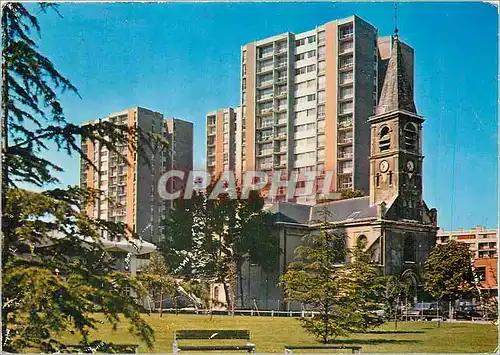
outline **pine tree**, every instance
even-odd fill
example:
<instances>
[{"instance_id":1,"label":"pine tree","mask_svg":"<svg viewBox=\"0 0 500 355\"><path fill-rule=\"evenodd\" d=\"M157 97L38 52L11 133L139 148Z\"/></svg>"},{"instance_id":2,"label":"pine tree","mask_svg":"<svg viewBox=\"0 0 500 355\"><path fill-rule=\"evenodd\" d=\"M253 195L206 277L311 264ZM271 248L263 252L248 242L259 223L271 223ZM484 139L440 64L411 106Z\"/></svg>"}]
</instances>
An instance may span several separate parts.
<instances>
[{"instance_id":1,"label":"pine tree","mask_svg":"<svg viewBox=\"0 0 500 355\"><path fill-rule=\"evenodd\" d=\"M378 275L376 267L368 262L369 258L359 247L349 250L346 245L346 237L341 231L337 230L328 222L329 213L326 208L321 214L322 221L319 226L319 233L312 232L303 236L303 244L296 249L297 260L289 264L286 272L281 278L281 283L284 288L286 299L298 301L316 312L312 317L305 317L301 319L303 327L317 337L325 344L339 336L346 336L353 332L364 331L382 323L382 319L375 314L378 288ZM351 260L346 263L347 256L351 256Z\"/></svg>"},{"instance_id":2,"label":"pine tree","mask_svg":"<svg viewBox=\"0 0 500 355\"><path fill-rule=\"evenodd\" d=\"M115 328L121 318L120 314L131 321L131 331L143 339L151 348L154 337L152 330L140 316L142 309L130 295L129 288L139 295L145 290L130 275L114 272L114 260L104 249L100 241L101 233L105 232L111 237L133 234L123 224L88 218L83 207L94 200L107 198L96 190L74 187L46 189L48 185L59 182L53 173L63 170L58 164L45 158L43 154L53 145L59 151L80 156L97 169L93 161L80 148L79 139L97 142L126 159L116 147L123 144L147 158L149 152L165 147L159 136L147 135L136 129L104 122L82 126L70 123L66 118L58 94L67 91L78 94L77 89L54 66L49 59L41 54L32 35L40 33L40 26L31 6L20 3L6 3L2 9L2 119L1 123L2 141L2 342L4 351L19 352L26 350L53 351L59 347L58 336L64 332L79 333L84 344L101 343L88 338L89 331L101 323L92 314L96 311L103 312L108 322ZM18 188L19 183L36 186L45 190L37 193ZM57 12L56 5L43 3L38 6L43 14L51 8ZM112 351L111 344L102 343L103 348Z\"/></svg>"}]
</instances>

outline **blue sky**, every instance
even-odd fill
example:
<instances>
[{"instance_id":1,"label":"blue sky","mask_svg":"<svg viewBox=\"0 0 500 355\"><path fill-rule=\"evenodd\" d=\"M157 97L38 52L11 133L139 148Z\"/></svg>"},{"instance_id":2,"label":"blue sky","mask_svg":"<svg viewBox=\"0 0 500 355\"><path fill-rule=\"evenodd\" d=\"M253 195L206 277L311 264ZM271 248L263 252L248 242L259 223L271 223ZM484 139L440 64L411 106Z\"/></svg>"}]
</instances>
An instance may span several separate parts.
<instances>
[{"instance_id":1,"label":"blue sky","mask_svg":"<svg viewBox=\"0 0 500 355\"><path fill-rule=\"evenodd\" d=\"M391 35L394 28L394 3L238 3L116 4L68 3L59 6L62 18L51 12L39 15L43 37L38 40L41 51L51 59L59 70L68 77L79 90L82 99L70 94L63 95L63 104L68 120L78 123L133 106L141 106L162 112L168 117L178 117L195 123L195 165L203 165L205 150L205 113L218 108L237 105L239 101L239 48L245 43L288 31L299 32L311 29L322 23L356 14L377 27L381 36ZM419 113L427 119L424 125L424 198L429 206L438 208L440 226L444 228L469 228L479 224L496 228L498 219L498 123L498 17L496 7L483 3L400 3L398 11L400 38L415 48L415 100ZM78 159L50 151L49 155L66 169L60 176L63 185L78 183Z\"/></svg>"}]
</instances>

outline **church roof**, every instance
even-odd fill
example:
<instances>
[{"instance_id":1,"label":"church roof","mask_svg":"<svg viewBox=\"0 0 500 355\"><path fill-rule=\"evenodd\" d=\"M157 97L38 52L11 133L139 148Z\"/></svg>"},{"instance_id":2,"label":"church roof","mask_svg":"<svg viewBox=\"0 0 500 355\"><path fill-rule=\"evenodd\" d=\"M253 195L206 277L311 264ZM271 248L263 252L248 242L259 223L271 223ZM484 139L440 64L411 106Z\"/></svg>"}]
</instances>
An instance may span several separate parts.
<instances>
[{"instance_id":1,"label":"church roof","mask_svg":"<svg viewBox=\"0 0 500 355\"><path fill-rule=\"evenodd\" d=\"M327 221L330 222L348 222L368 218L377 218L377 210L376 206L370 206L369 196L364 197L341 200L314 205L309 205L293 203L277 203L272 205L268 210L277 216L279 222L302 224L306 225L318 223L323 220L323 212L325 208L329 211Z\"/></svg>"},{"instance_id":2,"label":"church roof","mask_svg":"<svg viewBox=\"0 0 500 355\"><path fill-rule=\"evenodd\" d=\"M395 111L402 110L416 114L417 113L413 97L413 90L411 84L408 79L401 48L401 43L397 37L394 37L392 45L392 52L388 64L376 113L378 115Z\"/></svg>"}]
</instances>

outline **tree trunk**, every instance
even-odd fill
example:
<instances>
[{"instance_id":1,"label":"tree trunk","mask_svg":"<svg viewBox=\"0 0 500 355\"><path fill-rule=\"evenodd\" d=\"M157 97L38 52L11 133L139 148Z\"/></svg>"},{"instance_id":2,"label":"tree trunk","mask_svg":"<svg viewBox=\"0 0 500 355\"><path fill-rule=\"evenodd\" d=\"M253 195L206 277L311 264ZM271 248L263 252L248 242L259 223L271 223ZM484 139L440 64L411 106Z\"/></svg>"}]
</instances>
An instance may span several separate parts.
<instances>
[{"instance_id":1,"label":"tree trunk","mask_svg":"<svg viewBox=\"0 0 500 355\"><path fill-rule=\"evenodd\" d=\"M238 262L236 266L237 266L237 277L239 285L239 292L240 304L240 308L244 309L244 295L243 282L242 267L242 263L240 262Z\"/></svg>"},{"instance_id":2,"label":"tree trunk","mask_svg":"<svg viewBox=\"0 0 500 355\"><path fill-rule=\"evenodd\" d=\"M224 281L223 284L223 286L225 294L227 306L228 311L230 312L233 310L233 306L231 301L230 288L226 281Z\"/></svg>"},{"instance_id":3,"label":"tree trunk","mask_svg":"<svg viewBox=\"0 0 500 355\"><path fill-rule=\"evenodd\" d=\"M163 302L164 298L163 296L163 292L160 292L160 301L159 308L160 306L159 313L159 317L162 318L163 314Z\"/></svg>"}]
</instances>

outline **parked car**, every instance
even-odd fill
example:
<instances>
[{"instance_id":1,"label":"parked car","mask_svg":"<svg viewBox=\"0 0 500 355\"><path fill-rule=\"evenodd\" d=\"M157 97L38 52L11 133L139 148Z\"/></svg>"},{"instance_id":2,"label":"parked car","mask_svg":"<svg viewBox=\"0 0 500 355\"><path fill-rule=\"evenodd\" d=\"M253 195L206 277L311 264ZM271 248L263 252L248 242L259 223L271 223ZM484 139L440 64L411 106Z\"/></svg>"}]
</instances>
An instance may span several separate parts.
<instances>
[{"instance_id":1,"label":"parked car","mask_svg":"<svg viewBox=\"0 0 500 355\"><path fill-rule=\"evenodd\" d=\"M475 306L463 306L456 310L454 314L454 318L457 319L472 320L473 317L476 318L482 317L482 315L477 309Z\"/></svg>"},{"instance_id":2,"label":"parked car","mask_svg":"<svg viewBox=\"0 0 500 355\"><path fill-rule=\"evenodd\" d=\"M419 303L416 303L411 309L408 314L408 315L414 319L421 319L430 321L431 320L439 317L444 320L448 319L447 318L447 311L437 303L428 303L423 302Z\"/></svg>"}]
</instances>

